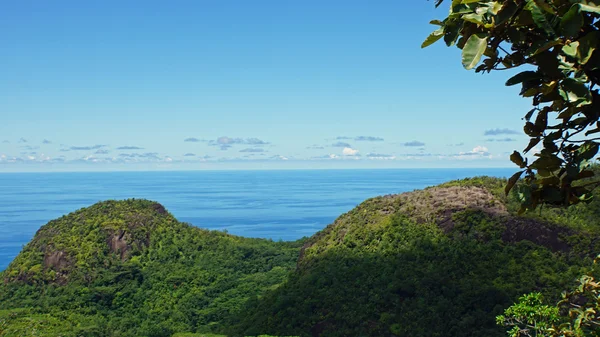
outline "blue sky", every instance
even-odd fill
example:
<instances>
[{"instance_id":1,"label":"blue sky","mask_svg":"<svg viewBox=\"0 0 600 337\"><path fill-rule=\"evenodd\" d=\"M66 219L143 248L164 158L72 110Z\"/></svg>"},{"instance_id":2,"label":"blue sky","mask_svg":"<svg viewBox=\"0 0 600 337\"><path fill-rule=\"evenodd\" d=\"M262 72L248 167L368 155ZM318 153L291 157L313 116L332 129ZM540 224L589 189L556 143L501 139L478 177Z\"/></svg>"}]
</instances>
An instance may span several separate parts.
<instances>
[{"instance_id":1,"label":"blue sky","mask_svg":"<svg viewBox=\"0 0 600 337\"><path fill-rule=\"evenodd\" d=\"M0 7L0 33L2 41L0 89L0 171L38 171L197 169L356 168L425 167L511 167L507 154L526 145L528 139L521 133L522 119L531 102L518 96L519 87L504 87L509 72L482 75L462 69L459 50L440 44L420 50L421 41L435 28L427 23L447 14L447 3L436 9L431 1L248 1L60 1L6 1Z\"/></svg>"}]
</instances>

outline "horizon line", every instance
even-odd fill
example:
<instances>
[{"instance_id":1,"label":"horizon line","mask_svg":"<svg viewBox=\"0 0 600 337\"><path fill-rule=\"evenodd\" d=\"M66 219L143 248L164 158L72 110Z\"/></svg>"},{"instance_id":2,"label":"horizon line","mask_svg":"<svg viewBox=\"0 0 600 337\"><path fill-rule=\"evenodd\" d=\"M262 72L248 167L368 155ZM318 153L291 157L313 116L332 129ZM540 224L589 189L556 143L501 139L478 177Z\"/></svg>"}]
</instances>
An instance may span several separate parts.
<instances>
[{"instance_id":1,"label":"horizon line","mask_svg":"<svg viewBox=\"0 0 600 337\"><path fill-rule=\"evenodd\" d=\"M415 167L393 168L388 167L372 168L271 168L238 168L210 169L173 169L163 170L159 169L139 170L108 170L98 171L92 170L62 171L0 171L0 174L42 174L46 173L50 174L59 173L148 173L150 172L155 173L164 172L162 173L177 172L206 172L257 171L362 171L385 170L464 170L468 169L473 170L481 169L485 170L510 169L513 167L503 166L499 166L497 167Z\"/></svg>"}]
</instances>

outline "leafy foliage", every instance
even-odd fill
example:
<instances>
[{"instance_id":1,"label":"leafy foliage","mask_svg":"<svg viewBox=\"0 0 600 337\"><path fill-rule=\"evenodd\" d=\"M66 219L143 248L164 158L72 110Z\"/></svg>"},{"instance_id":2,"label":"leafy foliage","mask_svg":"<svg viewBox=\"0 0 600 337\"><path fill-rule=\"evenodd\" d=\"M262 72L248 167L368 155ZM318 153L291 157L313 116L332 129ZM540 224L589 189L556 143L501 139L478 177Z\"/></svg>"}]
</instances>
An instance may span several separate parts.
<instances>
[{"instance_id":1,"label":"leafy foliage","mask_svg":"<svg viewBox=\"0 0 600 337\"><path fill-rule=\"evenodd\" d=\"M451 0L450 13L443 21L435 20L430 23L440 27L423 42L423 48L442 38L448 46L456 45L462 52L462 63L465 68L483 72L519 68L523 70L507 80L506 85L522 85L520 95L532 99L533 109L526 113L524 131L531 139L523 152L527 153L540 144L542 149L531 163L516 150L509 158L523 170L514 174L507 184L507 193L524 173L527 185L520 189L522 211L536 208L539 204L568 205L590 200L591 192L600 182L596 180L580 183L584 179L595 177L589 163L598 153L600 139L593 136L600 131L600 95L595 87L600 80L600 6L598 0ZM444 1L436 0L436 7Z\"/></svg>"},{"instance_id":2,"label":"leafy foliage","mask_svg":"<svg viewBox=\"0 0 600 337\"><path fill-rule=\"evenodd\" d=\"M528 336L551 337L573 337L596 336L600 335L600 290L600 285L592 274L598 270L594 270L579 279L578 285L574 290L564 293L561 300L555 306L550 306L543 303L543 296L539 293L532 293L521 297L517 303L505 310L504 314L497 317L498 324L513 327L509 332L510 337Z\"/></svg>"},{"instance_id":3,"label":"leafy foliage","mask_svg":"<svg viewBox=\"0 0 600 337\"><path fill-rule=\"evenodd\" d=\"M558 308L542 304L542 293L530 293L519 298L519 302L506 309L503 315L497 316L497 323L501 325L511 326L512 328L509 332L509 336L513 337L524 336L544 336L546 332L552 329L554 324L559 321L559 312Z\"/></svg>"}]
</instances>

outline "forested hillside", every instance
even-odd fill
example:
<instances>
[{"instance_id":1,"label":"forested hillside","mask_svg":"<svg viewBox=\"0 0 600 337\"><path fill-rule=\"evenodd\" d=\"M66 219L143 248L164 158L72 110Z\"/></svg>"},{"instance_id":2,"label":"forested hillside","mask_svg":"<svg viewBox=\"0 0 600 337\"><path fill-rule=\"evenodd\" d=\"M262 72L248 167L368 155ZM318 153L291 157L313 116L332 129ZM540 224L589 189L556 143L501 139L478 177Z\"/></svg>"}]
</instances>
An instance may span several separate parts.
<instances>
[{"instance_id":1,"label":"forested hillside","mask_svg":"<svg viewBox=\"0 0 600 337\"><path fill-rule=\"evenodd\" d=\"M366 201L311 238L303 247L297 270L284 285L261 300L251 303L235 333L260 333L338 336L503 336L505 329L495 324L495 319L522 294L535 290L543 292L548 298L557 299L563 290L573 286L575 279L591 265L591 259L598 250L598 201L588 205L579 205L567 211L554 209L521 217L513 213L518 207L518 201L503 196L504 180L482 177L451 182L440 186L405 194L379 197Z\"/></svg>"},{"instance_id":2,"label":"forested hillside","mask_svg":"<svg viewBox=\"0 0 600 337\"><path fill-rule=\"evenodd\" d=\"M222 319L238 312L247 299L258 296L281 283L295 266L300 243L271 242L267 240L242 238L215 231L204 230L179 222L159 204L144 200L127 200L102 202L50 222L41 228L33 239L2 275L5 284L0 286L0 320L0 336L169 336L175 332L223 330Z\"/></svg>"},{"instance_id":3,"label":"forested hillside","mask_svg":"<svg viewBox=\"0 0 600 337\"><path fill-rule=\"evenodd\" d=\"M202 230L178 221L159 204L144 200L109 201L96 204L50 222L39 230L35 237L0 276L0 336L170 336L176 333L217 333L232 336L258 335L341 336L503 336L505 329L495 324L495 318L525 293L538 290L551 300L556 300L560 292L573 286L576 278L591 267L591 262L598 250L600 204L598 200L566 209L548 209L518 217L517 188L509 198L502 193L506 180L481 177L448 183L414 192L379 197L367 200L312 237L293 243L236 237L222 232Z\"/></svg>"}]
</instances>

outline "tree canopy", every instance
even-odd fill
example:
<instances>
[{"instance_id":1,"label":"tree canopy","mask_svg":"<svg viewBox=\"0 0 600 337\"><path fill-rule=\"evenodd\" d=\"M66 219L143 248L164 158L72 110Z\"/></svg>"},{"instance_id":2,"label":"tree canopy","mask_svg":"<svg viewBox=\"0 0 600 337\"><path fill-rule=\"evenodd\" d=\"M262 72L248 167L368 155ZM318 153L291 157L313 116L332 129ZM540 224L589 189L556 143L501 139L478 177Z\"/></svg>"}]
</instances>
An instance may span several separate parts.
<instances>
[{"instance_id":1,"label":"tree canopy","mask_svg":"<svg viewBox=\"0 0 600 337\"><path fill-rule=\"evenodd\" d=\"M597 274L598 257L594 262L595 269L579 278L576 289L562 293L562 299L555 305L547 305L543 303L543 295L539 293L532 293L522 296L517 303L505 310L504 314L496 317L498 324L511 327L507 334L511 337L575 337L596 336L600 334L599 314L600 306L598 299L600 295L600 284L594 274Z\"/></svg>"},{"instance_id":2,"label":"tree canopy","mask_svg":"<svg viewBox=\"0 0 600 337\"><path fill-rule=\"evenodd\" d=\"M521 85L520 95L532 99L532 109L524 114L525 124L523 130L531 139L522 152L514 151L510 158L520 169L511 178L506 187L507 194L520 178L524 177L525 183L519 186L519 194L522 204L522 211L533 209L542 204L569 205L590 200L592 189L599 185L590 166L599 149L600 117L600 95L596 86L600 80L600 53L598 46L600 35L600 0L450 0L450 14L444 19L431 21L432 25L440 26L422 44L423 49L441 39L449 46L455 46L462 50L462 65L479 73L517 68L522 71L507 79L506 86ZM534 151L534 160L528 160L523 154ZM436 6L441 5L445 0L436 0Z\"/></svg>"}]
</instances>

